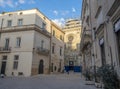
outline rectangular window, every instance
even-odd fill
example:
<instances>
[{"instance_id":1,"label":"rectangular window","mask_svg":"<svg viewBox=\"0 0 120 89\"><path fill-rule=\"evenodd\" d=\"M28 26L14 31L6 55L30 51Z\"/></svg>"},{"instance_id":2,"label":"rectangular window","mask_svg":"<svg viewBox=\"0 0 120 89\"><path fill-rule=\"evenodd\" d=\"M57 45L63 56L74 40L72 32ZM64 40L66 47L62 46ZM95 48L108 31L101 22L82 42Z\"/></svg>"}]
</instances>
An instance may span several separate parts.
<instances>
[{"instance_id":1,"label":"rectangular window","mask_svg":"<svg viewBox=\"0 0 120 89\"><path fill-rule=\"evenodd\" d=\"M13 69L17 69L18 67L18 61L14 61L14 64Z\"/></svg>"},{"instance_id":2,"label":"rectangular window","mask_svg":"<svg viewBox=\"0 0 120 89\"><path fill-rule=\"evenodd\" d=\"M42 40L41 43L41 48L43 49L44 44L44 40Z\"/></svg>"},{"instance_id":3,"label":"rectangular window","mask_svg":"<svg viewBox=\"0 0 120 89\"><path fill-rule=\"evenodd\" d=\"M60 47L60 56L62 56L62 47Z\"/></svg>"},{"instance_id":4,"label":"rectangular window","mask_svg":"<svg viewBox=\"0 0 120 89\"><path fill-rule=\"evenodd\" d=\"M20 47L21 43L21 38L19 37L17 37L16 47Z\"/></svg>"},{"instance_id":5,"label":"rectangular window","mask_svg":"<svg viewBox=\"0 0 120 89\"><path fill-rule=\"evenodd\" d=\"M62 35L60 35L60 39L63 40L62 37Z\"/></svg>"},{"instance_id":6,"label":"rectangular window","mask_svg":"<svg viewBox=\"0 0 120 89\"><path fill-rule=\"evenodd\" d=\"M5 43L5 49L7 50L9 47L9 38L6 38Z\"/></svg>"},{"instance_id":7,"label":"rectangular window","mask_svg":"<svg viewBox=\"0 0 120 89\"><path fill-rule=\"evenodd\" d=\"M14 60L18 60L19 59L19 55L15 55L14 58Z\"/></svg>"},{"instance_id":8,"label":"rectangular window","mask_svg":"<svg viewBox=\"0 0 120 89\"><path fill-rule=\"evenodd\" d=\"M55 36L55 31L53 29L53 36Z\"/></svg>"},{"instance_id":9,"label":"rectangular window","mask_svg":"<svg viewBox=\"0 0 120 89\"><path fill-rule=\"evenodd\" d=\"M2 60L7 60L7 56L3 56Z\"/></svg>"},{"instance_id":10,"label":"rectangular window","mask_svg":"<svg viewBox=\"0 0 120 89\"><path fill-rule=\"evenodd\" d=\"M11 27L12 25L12 20L8 20L7 27Z\"/></svg>"},{"instance_id":11,"label":"rectangular window","mask_svg":"<svg viewBox=\"0 0 120 89\"><path fill-rule=\"evenodd\" d=\"M54 44L52 47L52 52L54 55L55 48Z\"/></svg>"},{"instance_id":12,"label":"rectangular window","mask_svg":"<svg viewBox=\"0 0 120 89\"><path fill-rule=\"evenodd\" d=\"M43 30L46 30L46 24L44 23L42 23L42 26Z\"/></svg>"},{"instance_id":13,"label":"rectangular window","mask_svg":"<svg viewBox=\"0 0 120 89\"><path fill-rule=\"evenodd\" d=\"M18 19L18 26L24 25L23 24L23 19Z\"/></svg>"},{"instance_id":14,"label":"rectangular window","mask_svg":"<svg viewBox=\"0 0 120 89\"><path fill-rule=\"evenodd\" d=\"M18 65L19 55L15 55L14 58L13 70L14 69L18 69Z\"/></svg>"}]
</instances>

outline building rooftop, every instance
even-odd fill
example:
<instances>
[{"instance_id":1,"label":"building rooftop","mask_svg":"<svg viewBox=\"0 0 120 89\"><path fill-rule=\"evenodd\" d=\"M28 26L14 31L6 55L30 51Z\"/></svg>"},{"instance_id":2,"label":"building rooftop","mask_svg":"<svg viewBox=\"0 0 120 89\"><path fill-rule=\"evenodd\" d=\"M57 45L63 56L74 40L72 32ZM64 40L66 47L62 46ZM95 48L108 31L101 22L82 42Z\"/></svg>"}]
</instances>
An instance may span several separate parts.
<instances>
[{"instance_id":1,"label":"building rooftop","mask_svg":"<svg viewBox=\"0 0 120 89\"><path fill-rule=\"evenodd\" d=\"M63 30L71 28L80 27L81 25L81 20L79 19L68 19L67 21L66 19L65 27L64 25Z\"/></svg>"}]
</instances>

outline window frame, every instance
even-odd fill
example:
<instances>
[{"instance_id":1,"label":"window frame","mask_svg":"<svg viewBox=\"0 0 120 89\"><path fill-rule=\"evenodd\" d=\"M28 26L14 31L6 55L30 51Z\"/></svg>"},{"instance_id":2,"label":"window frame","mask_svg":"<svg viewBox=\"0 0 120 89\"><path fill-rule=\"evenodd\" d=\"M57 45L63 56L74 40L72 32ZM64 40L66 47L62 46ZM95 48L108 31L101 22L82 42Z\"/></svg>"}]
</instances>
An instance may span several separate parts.
<instances>
[{"instance_id":1,"label":"window frame","mask_svg":"<svg viewBox=\"0 0 120 89\"><path fill-rule=\"evenodd\" d=\"M2 57L2 61L6 61L8 57L7 55L3 55Z\"/></svg>"},{"instance_id":2,"label":"window frame","mask_svg":"<svg viewBox=\"0 0 120 89\"><path fill-rule=\"evenodd\" d=\"M12 20L8 20L7 23L7 27L11 27L12 25Z\"/></svg>"},{"instance_id":3,"label":"window frame","mask_svg":"<svg viewBox=\"0 0 120 89\"><path fill-rule=\"evenodd\" d=\"M18 69L18 65L19 59L19 55L14 55L14 60L13 65L13 69L16 70Z\"/></svg>"},{"instance_id":4,"label":"window frame","mask_svg":"<svg viewBox=\"0 0 120 89\"><path fill-rule=\"evenodd\" d=\"M41 47L43 50L44 46L44 40L41 40Z\"/></svg>"},{"instance_id":5,"label":"window frame","mask_svg":"<svg viewBox=\"0 0 120 89\"><path fill-rule=\"evenodd\" d=\"M23 24L23 19L18 19L18 26L22 26Z\"/></svg>"},{"instance_id":6,"label":"window frame","mask_svg":"<svg viewBox=\"0 0 120 89\"><path fill-rule=\"evenodd\" d=\"M17 37L16 40L16 47L21 47L21 37Z\"/></svg>"},{"instance_id":7,"label":"window frame","mask_svg":"<svg viewBox=\"0 0 120 89\"><path fill-rule=\"evenodd\" d=\"M52 54L56 53L55 52L55 45L52 45Z\"/></svg>"},{"instance_id":8,"label":"window frame","mask_svg":"<svg viewBox=\"0 0 120 89\"><path fill-rule=\"evenodd\" d=\"M46 23L44 21L42 24L42 29L45 30L46 30Z\"/></svg>"},{"instance_id":9,"label":"window frame","mask_svg":"<svg viewBox=\"0 0 120 89\"><path fill-rule=\"evenodd\" d=\"M53 36L55 36L55 30L53 30Z\"/></svg>"},{"instance_id":10,"label":"window frame","mask_svg":"<svg viewBox=\"0 0 120 89\"><path fill-rule=\"evenodd\" d=\"M62 47L60 47L60 56L62 56Z\"/></svg>"}]
</instances>

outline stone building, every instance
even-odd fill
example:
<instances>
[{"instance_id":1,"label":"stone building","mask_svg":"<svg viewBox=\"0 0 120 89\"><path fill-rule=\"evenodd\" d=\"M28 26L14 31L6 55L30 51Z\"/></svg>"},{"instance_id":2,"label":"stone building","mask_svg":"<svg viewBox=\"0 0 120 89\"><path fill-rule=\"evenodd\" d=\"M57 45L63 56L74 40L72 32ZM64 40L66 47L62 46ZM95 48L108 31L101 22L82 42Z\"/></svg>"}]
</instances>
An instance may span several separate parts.
<instances>
[{"instance_id":1,"label":"stone building","mask_svg":"<svg viewBox=\"0 0 120 89\"><path fill-rule=\"evenodd\" d=\"M54 73L58 73L63 71L64 65L64 35L65 33L61 30L62 29L55 24L56 23L51 22L51 72Z\"/></svg>"},{"instance_id":2,"label":"stone building","mask_svg":"<svg viewBox=\"0 0 120 89\"><path fill-rule=\"evenodd\" d=\"M91 25L90 18L90 14L89 3L88 5L89 1L90 0L83 0L83 4L82 7L83 5L82 10L82 23L81 38L80 48L82 59L81 58L82 62L82 65L83 71L91 67L92 65L92 58L91 53L92 55L91 50L92 39L91 30Z\"/></svg>"},{"instance_id":3,"label":"stone building","mask_svg":"<svg viewBox=\"0 0 120 89\"><path fill-rule=\"evenodd\" d=\"M119 34L120 26L120 0L83 0L82 15L82 21L89 21L89 28L91 31L92 40L91 43L91 65L88 67L93 66L99 67L104 65L107 64L113 65L118 73L119 75L120 73L120 66L119 68L120 62L120 56L119 58L120 52L119 54L120 49L118 48L120 48L119 44L120 46L119 38L120 38ZM83 23L82 26L82 30L86 29L85 28L85 24ZM87 14L88 12L88 16L86 18L85 13ZM87 9L88 7L88 11Z\"/></svg>"},{"instance_id":4,"label":"stone building","mask_svg":"<svg viewBox=\"0 0 120 89\"><path fill-rule=\"evenodd\" d=\"M63 30L65 33L64 39L65 45L65 66L72 66L71 69L73 69L73 66L80 66L80 53L79 55L80 47L80 38L81 28L81 24L80 19L71 19L67 20L63 29Z\"/></svg>"},{"instance_id":5,"label":"stone building","mask_svg":"<svg viewBox=\"0 0 120 89\"><path fill-rule=\"evenodd\" d=\"M46 74L50 73L51 57L51 34L51 26L52 22L42 13L37 9L32 9L30 10L24 10L12 12L4 12L1 14L0 15L0 22L1 26L0 31L0 73L9 76L19 76L17 75L29 76L39 74ZM63 61L63 57L61 58L61 57L57 59L61 59ZM59 41L56 42L60 43ZM61 64L62 66L62 61ZM57 28L57 25L56 26Z\"/></svg>"}]
</instances>

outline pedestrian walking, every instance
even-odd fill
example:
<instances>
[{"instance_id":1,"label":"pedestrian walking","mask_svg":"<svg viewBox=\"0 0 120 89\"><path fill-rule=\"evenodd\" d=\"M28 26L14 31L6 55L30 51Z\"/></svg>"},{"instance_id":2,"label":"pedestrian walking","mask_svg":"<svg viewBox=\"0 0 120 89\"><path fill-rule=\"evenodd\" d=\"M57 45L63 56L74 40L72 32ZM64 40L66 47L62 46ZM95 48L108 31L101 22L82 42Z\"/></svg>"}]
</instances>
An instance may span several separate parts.
<instances>
[{"instance_id":1,"label":"pedestrian walking","mask_svg":"<svg viewBox=\"0 0 120 89\"><path fill-rule=\"evenodd\" d=\"M69 69L67 67L66 71L68 75L69 73Z\"/></svg>"}]
</instances>

